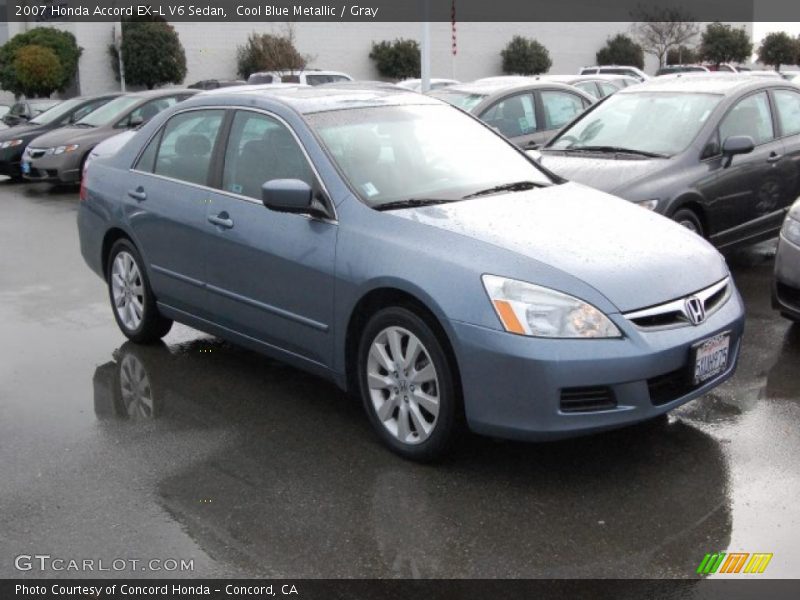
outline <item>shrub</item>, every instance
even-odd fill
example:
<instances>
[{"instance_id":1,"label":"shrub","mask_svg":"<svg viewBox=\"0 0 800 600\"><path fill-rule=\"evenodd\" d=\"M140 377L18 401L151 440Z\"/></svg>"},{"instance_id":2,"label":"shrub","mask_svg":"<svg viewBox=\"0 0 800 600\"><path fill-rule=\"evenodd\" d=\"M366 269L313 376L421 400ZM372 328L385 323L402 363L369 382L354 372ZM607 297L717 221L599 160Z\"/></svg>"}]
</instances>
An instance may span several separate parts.
<instances>
[{"instance_id":1,"label":"shrub","mask_svg":"<svg viewBox=\"0 0 800 600\"><path fill-rule=\"evenodd\" d=\"M744 28L735 28L730 25L716 22L708 25L703 33L700 48L700 54L702 58L718 66L723 63L732 62L747 62L752 54L752 43Z\"/></svg>"},{"instance_id":2,"label":"shrub","mask_svg":"<svg viewBox=\"0 0 800 600\"><path fill-rule=\"evenodd\" d=\"M24 47L35 46L47 49L52 52L58 63L58 76L50 79L48 86L41 86L42 94L49 87L51 91L65 91L71 84L77 71L79 58L83 49L78 47L73 34L49 27L38 27L22 33L15 36L0 48L0 87L17 95L25 93L24 87L19 80L16 68L16 62L18 51ZM45 61L52 62L49 58L45 59L42 52L37 51L32 54L27 52L29 59L22 63L27 65L29 61L36 61L41 64Z\"/></svg>"},{"instance_id":3,"label":"shrub","mask_svg":"<svg viewBox=\"0 0 800 600\"><path fill-rule=\"evenodd\" d=\"M373 43L369 58L375 61L377 69L381 76L392 79L420 78L421 66L419 44L415 40L397 39L392 42L384 41L377 43Z\"/></svg>"},{"instance_id":4,"label":"shrub","mask_svg":"<svg viewBox=\"0 0 800 600\"><path fill-rule=\"evenodd\" d=\"M505 73L525 75L533 75L548 72L552 64L548 50L536 40L525 38L521 36L514 36L505 49L501 51L502 67Z\"/></svg>"},{"instance_id":5,"label":"shrub","mask_svg":"<svg viewBox=\"0 0 800 600\"><path fill-rule=\"evenodd\" d=\"M617 34L615 37L608 39L606 45L596 53L597 65L623 65L634 66L640 69L644 69L644 53L642 47L633 41L629 36L622 34Z\"/></svg>"},{"instance_id":6,"label":"shrub","mask_svg":"<svg viewBox=\"0 0 800 600\"><path fill-rule=\"evenodd\" d=\"M178 36L173 27L163 20L128 20L122 22L122 35L121 50L125 73L126 84L134 86L143 86L148 89L172 83L179 84L183 82L187 72L185 52ZM109 49L112 61L112 66L118 81L120 77L119 70L119 57L117 48L112 45Z\"/></svg>"},{"instance_id":7,"label":"shrub","mask_svg":"<svg viewBox=\"0 0 800 600\"><path fill-rule=\"evenodd\" d=\"M252 73L262 71L277 71L286 70L294 72L303 70L307 65L308 57L300 53L295 47L293 30L289 27L284 35L251 33L245 45L237 47L237 72L243 79L247 79Z\"/></svg>"},{"instance_id":8,"label":"shrub","mask_svg":"<svg viewBox=\"0 0 800 600\"><path fill-rule=\"evenodd\" d=\"M21 48L17 51L13 65L15 70L17 81L22 93L27 97L48 96L57 89L61 76L61 64L55 53L49 48L37 45L29 45Z\"/></svg>"},{"instance_id":9,"label":"shrub","mask_svg":"<svg viewBox=\"0 0 800 600\"><path fill-rule=\"evenodd\" d=\"M670 48L667 54L666 65L689 64L699 63L700 59L700 53L695 49L681 44L678 48Z\"/></svg>"},{"instance_id":10,"label":"shrub","mask_svg":"<svg viewBox=\"0 0 800 600\"><path fill-rule=\"evenodd\" d=\"M782 64L793 64L797 61L798 55L797 41L784 32L774 32L766 36L762 42L758 50L758 61L766 65L773 66L777 72Z\"/></svg>"}]
</instances>

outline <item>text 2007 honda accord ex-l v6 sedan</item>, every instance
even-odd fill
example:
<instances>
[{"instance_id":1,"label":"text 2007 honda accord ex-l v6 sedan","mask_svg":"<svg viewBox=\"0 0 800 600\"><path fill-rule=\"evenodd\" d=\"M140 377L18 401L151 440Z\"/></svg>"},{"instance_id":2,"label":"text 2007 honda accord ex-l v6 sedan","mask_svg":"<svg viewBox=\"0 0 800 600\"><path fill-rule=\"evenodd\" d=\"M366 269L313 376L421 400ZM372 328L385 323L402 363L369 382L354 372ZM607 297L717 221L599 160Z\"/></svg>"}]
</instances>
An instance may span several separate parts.
<instances>
[{"instance_id":1,"label":"text 2007 honda accord ex-l v6 sedan","mask_svg":"<svg viewBox=\"0 0 800 600\"><path fill-rule=\"evenodd\" d=\"M329 379L360 395L372 424L384 442L401 455L422 460L442 455L461 422L476 432L499 437L538 440L599 431L656 417L704 393L734 373L743 327L743 305L722 256L703 239L667 219L609 195L553 177L489 127L440 101L406 92L300 89L197 96L158 115L115 154L93 160L86 171L78 220L82 253L90 266L107 281L116 322L128 338L146 344L167 334L173 319L252 348Z\"/></svg>"}]
</instances>

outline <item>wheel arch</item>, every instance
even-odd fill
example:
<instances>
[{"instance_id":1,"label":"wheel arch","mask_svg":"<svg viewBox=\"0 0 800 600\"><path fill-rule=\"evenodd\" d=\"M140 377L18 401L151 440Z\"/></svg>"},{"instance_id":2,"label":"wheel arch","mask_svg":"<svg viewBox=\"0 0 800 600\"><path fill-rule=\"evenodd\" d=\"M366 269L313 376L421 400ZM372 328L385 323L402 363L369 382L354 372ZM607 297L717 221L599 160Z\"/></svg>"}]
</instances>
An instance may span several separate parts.
<instances>
[{"instance_id":1,"label":"wheel arch","mask_svg":"<svg viewBox=\"0 0 800 600\"><path fill-rule=\"evenodd\" d=\"M684 209L690 209L699 219L706 237L711 233L709 225L708 217L702 196L695 192L687 192L678 196L670 205L666 214L671 218L678 211Z\"/></svg>"},{"instance_id":2,"label":"wheel arch","mask_svg":"<svg viewBox=\"0 0 800 600\"><path fill-rule=\"evenodd\" d=\"M108 280L108 264L109 254L112 247L119 239L128 239L134 246L138 247L132 237L124 230L118 227L112 227L104 235L101 246L101 259L102 271L104 280Z\"/></svg>"}]
</instances>

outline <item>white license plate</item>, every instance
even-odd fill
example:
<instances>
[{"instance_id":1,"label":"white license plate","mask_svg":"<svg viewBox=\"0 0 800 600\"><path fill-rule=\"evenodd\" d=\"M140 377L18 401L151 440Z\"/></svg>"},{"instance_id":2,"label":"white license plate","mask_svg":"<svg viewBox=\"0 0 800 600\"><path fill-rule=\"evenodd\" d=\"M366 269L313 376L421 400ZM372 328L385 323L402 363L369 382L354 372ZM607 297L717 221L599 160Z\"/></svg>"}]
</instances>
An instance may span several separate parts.
<instances>
[{"instance_id":1,"label":"white license plate","mask_svg":"<svg viewBox=\"0 0 800 600\"><path fill-rule=\"evenodd\" d=\"M29 174L30 172L30 163L26 161L22 161L21 165L21 169L23 174Z\"/></svg>"},{"instance_id":2,"label":"white license plate","mask_svg":"<svg viewBox=\"0 0 800 600\"><path fill-rule=\"evenodd\" d=\"M693 363L694 367L693 384L697 385L723 373L727 369L730 350L730 333L726 332L709 339L703 341L695 345L693 354L694 358Z\"/></svg>"}]
</instances>

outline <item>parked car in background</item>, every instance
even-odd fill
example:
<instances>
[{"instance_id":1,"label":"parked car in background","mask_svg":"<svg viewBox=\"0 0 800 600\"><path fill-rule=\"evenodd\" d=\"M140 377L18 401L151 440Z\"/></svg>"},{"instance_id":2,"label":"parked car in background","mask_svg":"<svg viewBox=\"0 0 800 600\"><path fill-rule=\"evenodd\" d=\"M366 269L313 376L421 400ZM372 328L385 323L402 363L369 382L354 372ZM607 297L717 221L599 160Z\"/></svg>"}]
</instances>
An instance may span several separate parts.
<instances>
[{"instance_id":1,"label":"parked car in background","mask_svg":"<svg viewBox=\"0 0 800 600\"><path fill-rule=\"evenodd\" d=\"M645 208L670 217L713 242L719 249L775 237L790 204L800 195L800 89L787 82L727 75L689 74L685 76L661 77L617 93L590 109L551 140L541 151L541 164L561 176L625 198Z\"/></svg>"},{"instance_id":2,"label":"parked car in background","mask_svg":"<svg viewBox=\"0 0 800 600\"><path fill-rule=\"evenodd\" d=\"M52 130L69 125L76 122L120 95L118 92L94 96L78 97L64 101L27 122L0 132L0 175L5 175L15 179L22 179L21 162L25 149L32 140Z\"/></svg>"},{"instance_id":3,"label":"parked car in background","mask_svg":"<svg viewBox=\"0 0 800 600\"><path fill-rule=\"evenodd\" d=\"M605 78L608 76L592 75L541 75L531 78L538 81L558 82L575 87L590 95L595 99L599 99L608 96L625 87Z\"/></svg>"},{"instance_id":4,"label":"parked car in background","mask_svg":"<svg viewBox=\"0 0 800 600\"><path fill-rule=\"evenodd\" d=\"M773 307L781 312L785 317L800 322L800 199L794 203L787 216L780 233L775 262L775 278L772 295Z\"/></svg>"},{"instance_id":5,"label":"parked car in background","mask_svg":"<svg viewBox=\"0 0 800 600\"><path fill-rule=\"evenodd\" d=\"M246 85L248 83L243 80L230 80L208 79L199 81L187 86L189 89L208 90L229 87Z\"/></svg>"},{"instance_id":6,"label":"parked car in background","mask_svg":"<svg viewBox=\"0 0 800 600\"><path fill-rule=\"evenodd\" d=\"M43 99L23 99L18 101L13 104L2 118L3 122L10 127L26 122L38 115L55 106L61 102L60 100L47 98Z\"/></svg>"},{"instance_id":7,"label":"parked car in background","mask_svg":"<svg viewBox=\"0 0 800 600\"><path fill-rule=\"evenodd\" d=\"M708 67L701 65L684 65L680 64L678 65L667 65L658 69L655 75L658 76L669 75L678 73L697 72L707 73L710 72Z\"/></svg>"},{"instance_id":8,"label":"parked car in background","mask_svg":"<svg viewBox=\"0 0 800 600\"><path fill-rule=\"evenodd\" d=\"M371 80L354 80L352 81L344 81L332 83L322 84L319 87L326 89L338 89L343 90L347 89L358 90L367 90L371 89L380 90L380 89L387 90L401 91L402 90L413 91L406 88L402 88L393 83L383 81Z\"/></svg>"},{"instance_id":9,"label":"parked car in background","mask_svg":"<svg viewBox=\"0 0 800 600\"><path fill-rule=\"evenodd\" d=\"M385 445L409 459L428 460L444 454L462 416L471 430L500 438L549 439L605 430L657 417L709 391L734 374L744 322L743 305L723 258L705 241L673 223L611 196L552 177L513 145L479 121L431 97L401 91L302 89L212 97L200 95L159 115L112 156L91 161L78 210L80 249L89 267L106 280L112 312L123 334L139 344L163 337L176 320L246 346L330 380L360 396L372 426Z\"/></svg>"},{"instance_id":10,"label":"parked car in background","mask_svg":"<svg viewBox=\"0 0 800 600\"><path fill-rule=\"evenodd\" d=\"M133 93L118 97L71 125L50 132L33 139L26 149L21 162L21 171L26 180L59 183L78 183L81 178L83 164L90 151L100 142L126 129L139 127L163 110L197 93L197 90L179 89L166 89L153 91Z\"/></svg>"},{"instance_id":11,"label":"parked car in background","mask_svg":"<svg viewBox=\"0 0 800 600\"><path fill-rule=\"evenodd\" d=\"M453 79L431 78L430 81L430 90L433 90L458 84L461 82ZM396 83L397 86L419 92L421 91L422 81L421 79L406 79Z\"/></svg>"},{"instance_id":12,"label":"parked car in background","mask_svg":"<svg viewBox=\"0 0 800 600\"><path fill-rule=\"evenodd\" d=\"M312 86L319 85L326 83L333 83L347 81L352 81L352 77L344 73L332 71L316 70L294 71L273 71L259 72L251 74L246 82L250 84L291 83L298 83Z\"/></svg>"},{"instance_id":13,"label":"parked car in background","mask_svg":"<svg viewBox=\"0 0 800 600\"><path fill-rule=\"evenodd\" d=\"M796 70L782 70L778 73L785 79L791 81L795 79L796 77L800 76L800 71Z\"/></svg>"},{"instance_id":14,"label":"parked car in background","mask_svg":"<svg viewBox=\"0 0 800 600\"><path fill-rule=\"evenodd\" d=\"M507 80L490 80L483 83L464 84L449 86L428 94L473 114L523 149L534 149L539 147L559 129L571 121L595 101L594 97L572 86L556 82L532 80L528 78Z\"/></svg>"},{"instance_id":15,"label":"parked car in background","mask_svg":"<svg viewBox=\"0 0 800 600\"><path fill-rule=\"evenodd\" d=\"M241 86L237 86L226 88L218 88L199 92L205 95L222 95L231 93L262 92L268 93L280 90L304 88L311 87L305 84L289 83L271 83L269 84L248 84Z\"/></svg>"},{"instance_id":16,"label":"parked car in background","mask_svg":"<svg viewBox=\"0 0 800 600\"><path fill-rule=\"evenodd\" d=\"M636 67L631 66L613 65L605 65L603 66L592 66L580 68L579 75L595 75L599 74L618 75L623 75L633 77L641 81L645 81L651 78L641 70Z\"/></svg>"},{"instance_id":17,"label":"parked car in background","mask_svg":"<svg viewBox=\"0 0 800 600\"><path fill-rule=\"evenodd\" d=\"M784 79L780 73L776 71L772 70L752 70L745 73L750 76L758 78L775 79L777 80Z\"/></svg>"}]
</instances>

